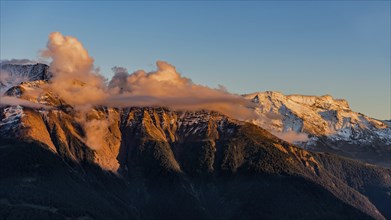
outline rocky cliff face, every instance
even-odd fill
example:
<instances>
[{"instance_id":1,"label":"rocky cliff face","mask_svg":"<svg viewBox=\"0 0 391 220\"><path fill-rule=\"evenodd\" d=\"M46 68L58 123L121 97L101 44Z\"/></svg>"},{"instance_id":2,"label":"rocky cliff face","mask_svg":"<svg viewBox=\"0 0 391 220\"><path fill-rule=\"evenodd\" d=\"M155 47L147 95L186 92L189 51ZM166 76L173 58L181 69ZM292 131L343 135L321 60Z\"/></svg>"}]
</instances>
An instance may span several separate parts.
<instances>
[{"instance_id":1,"label":"rocky cliff face","mask_svg":"<svg viewBox=\"0 0 391 220\"><path fill-rule=\"evenodd\" d=\"M269 131L277 135L291 134L292 141L304 148L318 151L335 153L344 156L388 167L391 167L391 128L386 122L374 119L351 110L346 100L335 99L330 96L322 96L284 95L278 92L264 92L245 95L246 98L252 101L256 104L255 111L259 117L251 122L263 127ZM309 138L294 138L294 134L304 134Z\"/></svg>"},{"instance_id":2,"label":"rocky cliff face","mask_svg":"<svg viewBox=\"0 0 391 220\"><path fill-rule=\"evenodd\" d=\"M58 100L49 104L48 100L40 99L52 108L39 110L18 106L2 107L0 130L3 137L39 144L53 154L64 159L69 164L78 164L83 167L95 164L103 169L134 180L147 182L157 180L164 182L166 178L175 179L170 183L181 188L180 195L185 196L189 206L195 205L201 209L189 211L205 218L216 210L201 211L206 207L201 196L212 196L214 201L226 194L229 187L239 187L239 191L262 184L274 184L300 191L296 202L307 200L315 202L307 208L299 207L308 212L312 212L327 216L343 216L341 208L349 210L347 215L359 217L370 216L381 220L387 213L384 201L391 201L387 194L391 189L390 171L379 168L373 168L343 160L346 167L353 170L353 174L342 174L346 172L341 168L334 174L334 161L338 159L333 156L313 153L298 148L278 139L265 130L254 125L230 119L218 113L205 111L193 112L177 112L162 108L126 108L122 109L102 107L92 109L80 116L81 112ZM353 179L358 171L372 169L379 181L373 184L355 186L359 181ZM284 191L282 196L275 188L269 188L273 191L272 195L287 203L283 205L284 212L306 218L310 218L294 211L297 207L291 207L286 200L279 197L294 198L292 192ZM218 192L221 178L227 178L232 186L224 185L223 195L195 182L208 180L210 178L218 178L210 182ZM226 208L231 207L236 211L226 215L231 218L244 207L226 203L230 200L226 197L223 204L214 204ZM249 199L255 202L267 193L262 190L256 195L248 195L235 201L239 204ZM161 191L148 183L144 197ZM23 87L31 84L24 84L9 91L16 91L23 99ZM249 218L256 218L265 214L252 211L247 214ZM136 205L145 215L146 203ZM163 193L167 198L171 197L171 189ZM100 130L97 134L89 138L89 132ZM320 190L321 192L316 199L311 194ZM309 184L314 188L310 192L304 188ZM97 125L91 127L94 131L89 131L88 122ZM269 210L270 207L260 205L261 210ZM336 212L321 211L323 207ZM286 178L286 183L280 182L279 178ZM174 215L161 210L168 217ZM209 190L213 191L213 196L208 194ZM379 195L385 200L378 200ZM13 205L8 199L8 206ZM199 188L193 190L194 184ZM7 147L1 150L7 152ZM153 201L159 203L163 201Z\"/></svg>"},{"instance_id":3,"label":"rocky cliff face","mask_svg":"<svg viewBox=\"0 0 391 220\"><path fill-rule=\"evenodd\" d=\"M86 109L78 109L66 103L59 97L45 87L45 79L21 84L9 89L5 94L37 104L34 108L18 105L1 105L0 110L0 216L6 219L65 219L69 218L102 219L112 218L121 219L248 219L270 218L277 219L295 218L312 219L316 217L338 219L351 218L368 219L372 218L379 219L391 218L389 206L391 202L391 170L364 164L323 153L314 153L297 147L276 137L262 128L251 123L234 120L216 112L202 111L174 111L160 107L110 108L103 106Z\"/></svg>"},{"instance_id":4,"label":"rocky cliff face","mask_svg":"<svg viewBox=\"0 0 391 220\"><path fill-rule=\"evenodd\" d=\"M262 127L281 138L306 149L322 152L328 152L374 164L386 167L391 168L391 128L388 121L377 120L351 110L346 100L336 99L330 96L284 95L278 92L262 92L245 95L243 96L256 104L254 111L258 117L249 121ZM6 95L19 97L23 93L24 93L24 99L39 103L46 105L53 105L57 106L64 102L61 98L49 91L45 92L44 89L36 89L42 87L52 76L47 65L43 64L27 65L18 65L6 64L1 67L0 87L1 93L7 92ZM23 91L32 90L37 91L39 96L29 97Z\"/></svg>"},{"instance_id":5,"label":"rocky cliff face","mask_svg":"<svg viewBox=\"0 0 391 220\"><path fill-rule=\"evenodd\" d=\"M37 63L37 64L24 65L10 64L1 64L1 67L0 71L1 75L0 80L0 94L2 94L10 88L19 84L22 82L27 82L41 80L47 80L53 76L49 71L49 66L44 64Z\"/></svg>"}]
</instances>

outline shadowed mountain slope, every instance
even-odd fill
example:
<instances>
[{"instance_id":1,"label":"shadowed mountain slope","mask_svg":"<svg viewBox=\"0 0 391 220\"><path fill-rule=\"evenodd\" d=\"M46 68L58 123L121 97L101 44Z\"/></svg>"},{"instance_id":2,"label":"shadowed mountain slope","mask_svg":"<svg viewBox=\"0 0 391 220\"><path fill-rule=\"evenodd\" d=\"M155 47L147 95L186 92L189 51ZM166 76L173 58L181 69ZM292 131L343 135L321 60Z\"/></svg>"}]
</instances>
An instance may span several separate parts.
<instances>
[{"instance_id":1,"label":"shadowed mountain slope","mask_svg":"<svg viewBox=\"0 0 391 220\"><path fill-rule=\"evenodd\" d=\"M18 105L0 105L0 218L7 219L219 219L347 219L391 219L390 207L391 201L391 170L364 164L330 154L316 153L299 148L276 137L264 129L254 124L235 120L216 112L206 111L175 111L160 107L110 108L103 106L85 109L78 109L70 105L45 87L47 80L31 81L9 88L5 94L40 105L34 108Z\"/></svg>"}]
</instances>

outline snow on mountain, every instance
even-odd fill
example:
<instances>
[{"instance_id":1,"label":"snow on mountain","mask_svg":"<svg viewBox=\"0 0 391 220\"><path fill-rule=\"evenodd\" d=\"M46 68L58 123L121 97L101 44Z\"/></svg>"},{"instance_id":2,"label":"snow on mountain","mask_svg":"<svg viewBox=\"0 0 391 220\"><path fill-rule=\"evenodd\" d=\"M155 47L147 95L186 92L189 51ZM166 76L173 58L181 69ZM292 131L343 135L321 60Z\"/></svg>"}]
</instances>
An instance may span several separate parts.
<instances>
[{"instance_id":1,"label":"snow on mountain","mask_svg":"<svg viewBox=\"0 0 391 220\"><path fill-rule=\"evenodd\" d=\"M73 149L76 145L82 149L88 147L86 155L82 152L65 152L75 161L82 155L86 157L92 157L93 161L105 169L115 171L119 170L119 164L116 158L119 153L119 147L121 143L120 129L128 129L130 133L139 132L140 128L154 138L171 142L182 142L201 138L205 140L204 136L212 137L219 136L216 131L225 135L233 135L237 125L244 123L237 121L233 122L225 116L215 112L202 111L192 112L177 112L162 108L142 108L138 107L130 108L118 108L98 107L81 112L75 109L59 97L53 94L46 85L49 82L42 80L38 80L30 82L23 82L7 90L4 94L9 97L16 97L20 100L25 100L44 107L32 108L21 103L11 104L5 103L4 98L0 105L0 137L4 137L25 140L35 140L46 145L54 152L58 153L57 145L66 146ZM156 125L150 126L145 125L151 123Z\"/></svg>"},{"instance_id":2,"label":"snow on mountain","mask_svg":"<svg viewBox=\"0 0 391 220\"><path fill-rule=\"evenodd\" d=\"M49 66L45 64L38 63L36 64L23 65L11 64L1 64L0 73L0 95L7 91L11 87L18 85L23 82L27 82L39 80L48 80L52 75L48 70Z\"/></svg>"},{"instance_id":3,"label":"snow on mountain","mask_svg":"<svg viewBox=\"0 0 391 220\"><path fill-rule=\"evenodd\" d=\"M383 157L391 156L391 125L383 121L374 119L357 112L351 110L346 100L340 99L334 99L331 95L319 96L291 95L285 95L279 92L268 91L244 95L245 98L250 100L256 104L255 111L258 117L252 122L268 130L283 139L287 135L291 137L290 141L295 143L307 149L315 150L328 151L355 158L359 154L363 154L358 157L365 157L369 154L381 155ZM308 139L304 140L299 138L295 141L293 135L308 135ZM391 164L391 159L385 159L387 164Z\"/></svg>"},{"instance_id":4,"label":"snow on mountain","mask_svg":"<svg viewBox=\"0 0 391 220\"><path fill-rule=\"evenodd\" d=\"M12 133L16 133L20 126L21 119L23 116L23 107L21 106L10 106L5 108L4 108L2 113L3 115L2 119L0 122L0 135L4 135Z\"/></svg>"},{"instance_id":5,"label":"snow on mountain","mask_svg":"<svg viewBox=\"0 0 391 220\"><path fill-rule=\"evenodd\" d=\"M275 92L267 91L245 95L244 97L251 100L257 104L255 111L259 117L252 122L273 132L286 132L293 131L299 133L305 133L311 136L329 136L330 138L356 142L367 141L362 138L376 137L388 144L391 144L391 130L389 125L382 121L371 118L360 113L355 112L351 110L346 100L340 99L335 99L328 95L322 96L284 95L279 92Z\"/></svg>"},{"instance_id":6,"label":"snow on mountain","mask_svg":"<svg viewBox=\"0 0 391 220\"><path fill-rule=\"evenodd\" d=\"M335 99L329 95L321 96L287 95L277 92L268 91L243 95L247 99L255 103L254 111L258 117L251 122L267 130L280 138L298 145L304 148L319 151L330 152L345 156L391 167L391 130L390 122L377 120L351 110L346 100L340 99ZM51 76L47 65L43 64L27 65L18 65L6 64L2 66L0 90L2 94L15 97L52 108L60 109L68 112L72 111L72 107L66 104L61 98L46 89L44 85ZM0 114L0 131L10 134L16 130L20 130L17 124L23 123L20 119L23 115L23 108L17 106L11 107L7 104ZM186 126L190 130L182 130L190 135L198 133L201 127L196 126L202 118L192 116L191 120L177 120L178 126Z\"/></svg>"}]
</instances>

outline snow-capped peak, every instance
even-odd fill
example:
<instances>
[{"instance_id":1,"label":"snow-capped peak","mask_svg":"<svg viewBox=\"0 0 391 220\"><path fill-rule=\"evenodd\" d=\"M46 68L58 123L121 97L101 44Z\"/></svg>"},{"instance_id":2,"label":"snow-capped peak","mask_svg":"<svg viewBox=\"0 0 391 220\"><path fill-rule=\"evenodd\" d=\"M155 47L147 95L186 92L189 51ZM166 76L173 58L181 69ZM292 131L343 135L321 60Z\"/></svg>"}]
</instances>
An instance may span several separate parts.
<instances>
[{"instance_id":1,"label":"snow-capped peak","mask_svg":"<svg viewBox=\"0 0 391 220\"><path fill-rule=\"evenodd\" d=\"M291 132L304 133L315 138L322 136L326 136L331 139L357 142L365 142L376 139L382 142L391 144L391 129L389 125L381 120L377 120L351 110L346 100L340 99L336 99L329 95L319 96L293 95L285 95L280 92L267 91L267 92L252 93L244 96L246 98L257 104L255 111L259 117L252 122L267 129L272 132Z\"/></svg>"},{"instance_id":2,"label":"snow-capped peak","mask_svg":"<svg viewBox=\"0 0 391 220\"><path fill-rule=\"evenodd\" d=\"M46 80L51 79L52 75L49 71L49 66L45 64L38 63L36 64L21 65L13 64L1 64L0 73L0 95L7 91L11 87L18 85L23 82L30 82L40 80Z\"/></svg>"},{"instance_id":3,"label":"snow-capped peak","mask_svg":"<svg viewBox=\"0 0 391 220\"><path fill-rule=\"evenodd\" d=\"M276 102L284 102L288 101L290 102L294 102L298 104L307 106L311 107L312 106L326 109L345 110L349 111L351 110L347 101L343 99L335 99L330 95L317 96L303 95L299 95L295 94L291 95L285 95L281 92L269 91L261 92L244 95L245 98L250 99L255 103L260 103L264 102L268 100Z\"/></svg>"}]
</instances>

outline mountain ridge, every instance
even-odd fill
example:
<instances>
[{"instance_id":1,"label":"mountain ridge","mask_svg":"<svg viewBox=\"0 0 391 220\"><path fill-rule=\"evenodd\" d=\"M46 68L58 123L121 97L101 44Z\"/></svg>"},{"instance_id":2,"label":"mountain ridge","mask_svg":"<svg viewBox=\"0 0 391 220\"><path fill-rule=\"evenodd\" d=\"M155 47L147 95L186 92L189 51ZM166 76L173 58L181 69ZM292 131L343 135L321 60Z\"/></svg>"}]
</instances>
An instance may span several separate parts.
<instances>
[{"instance_id":1,"label":"mountain ridge","mask_svg":"<svg viewBox=\"0 0 391 220\"><path fill-rule=\"evenodd\" d=\"M303 150L289 146L287 142L282 142L267 132L251 124L242 124L243 128L231 134L235 136L243 134L243 138L233 138L228 136L226 141L220 136L217 142L213 140L214 132L210 133L209 126L204 131L209 140L200 137L195 138L193 133L185 127L178 132L184 136L185 140L177 140L182 144L176 145L175 143L169 144L169 140L162 138L166 132L160 125L159 120L165 117L162 109L146 108L135 108L124 118L128 121L134 114L142 118L132 119L130 127L126 126L127 122L119 124L125 124L121 132L123 136L118 151L118 172L127 175L133 175L135 169L141 168L141 172L149 178L156 178L162 175L170 175L184 173L191 176L203 175L207 173L215 173L216 169L231 175L235 173L264 173L268 175L298 175L317 183L334 193L339 198L349 204L353 204L357 207L376 216L372 210L376 210L367 199L355 191L351 191L349 186L337 179L334 175L330 175L315 158L319 157ZM73 128L62 128L65 135L66 140L61 140L63 135L54 136L63 133L58 130L51 134L51 139L56 147L52 149L48 147L51 151L66 159L80 163L98 163L102 168L107 169L102 162L106 159L99 156L111 156L106 154L102 155L100 149L94 150L88 147L77 137L83 134L72 134L77 128L76 123ZM248 153L245 149L260 141L266 145L261 148L256 147ZM182 117L186 120L184 124L190 124L194 118L191 112L190 116ZM33 135L23 137L43 143L45 139L38 139ZM287 158L288 165L279 158L284 155L292 155ZM64 125L60 124L46 127L54 129ZM386 187L390 187L390 182L385 179ZM332 187L332 183L338 185L338 190ZM259 139L250 140L262 134ZM247 143L241 143L246 139L251 141ZM39 129L36 122L34 130ZM153 120L160 111L161 115ZM36 114L28 111L27 115ZM130 141L125 137L133 137ZM63 114L62 119L68 120ZM51 121L56 120L49 116ZM255 154L250 152L256 149ZM362 201L361 205L356 201ZM269 155L259 157L263 154ZM233 127L229 129L239 129ZM223 144L228 141L228 145ZM319 179L319 175L324 177ZM184 146L186 150L182 151ZM209 124L206 120L204 123Z\"/></svg>"},{"instance_id":2,"label":"mountain ridge","mask_svg":"<svg viewBox=\"0 0 391 220\"><path fill-rule=\"evenodd\" d=\"M259 117L251 121L284 139L283 133L286 133L290 135L293 142L306 149L335 153L344 156L388 167L391 167L391 134L391 127L386 122L369 117L351 110L346 100L340 99L333 99L330 95L322 96L284 95L279 92L273 92L269 91L244 95L246 99L250 100L256 104L255 111ZM308 138L300 138L299 134L306 136Z\"/></svg>"},{"instance_id":3,"label":"mountain ridge","mask_svg":"<svg viewBox=\"0 0 391 220\"><path fill-rule=\"evenodd\" d=\"M357 112L351 110L347 101L343 99L334 99L331 95L318 96L300 95L296 94L290 95L285 95L280 92L267 91L243 95L244 98L254 103L255 107L249 107L254 113L254 118L247 120L266 129L278 137L295 144L306 149L322 152L328 152L355 159L391 168L391 125L385 121L374 119ZM7 96L12 96L19 97L22 90L36 90L40 97L27 97L25 93L24 99L45 105L56 106L66 102L50 91L45 92L45 88L39 89L45 85L52 76L47 65L43 64L27 65L17 65L5 64L5 71L10 71L13 78L25 79L24 83L19 81L2 83L2 87ZM21 76L18 76L18 71L20 71Z\"/></svg>"},{"instance_id":4,"label":"mountain ridge","mask_svg":"<svg viewBox=\"0 0 391 220\"><path fill-rule=\"evenodd\" d=\"M117 108L98 106L88 109L77 109L46 88L47 80L22 83L9 89L5 94L10 97L17 97L43 106L39 108L17 105L4 105L0 107L0 136L2 140L0 148L1 176L6 177L1 181L0 194L0 216L13 216L23 212L28 217L35 212L38 217L48 216L60 219L78 217L105 219L113 213L119 218L150 219L162 218L179 219L187 218L202 219L223 219L296 218L311 219L315 216L340 219L348 217L364 219L368 218L383 219L391 217L387 204L391 203L391 170L364 164L324 153L317 153L304 150L278 138L261 127L248 122L239 121L213 111L175 111L162 107L137 107ZM86 195L76 208L73 204L78 199L67 195L72 192L63 186L62 179ZM98 212L91 208L100 206L93 199L108 205ZM38 96L29 96L31 90L37 91ZM42 193L37 195L34 190L23 190L26 186ZM10 171L19 167L18 174ZM48 187L48 182L56 183ZM50 202L54 197L55 205ZM46 193L44 186L50 189Z\"/></svg>"}]
</instances>

